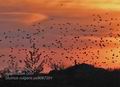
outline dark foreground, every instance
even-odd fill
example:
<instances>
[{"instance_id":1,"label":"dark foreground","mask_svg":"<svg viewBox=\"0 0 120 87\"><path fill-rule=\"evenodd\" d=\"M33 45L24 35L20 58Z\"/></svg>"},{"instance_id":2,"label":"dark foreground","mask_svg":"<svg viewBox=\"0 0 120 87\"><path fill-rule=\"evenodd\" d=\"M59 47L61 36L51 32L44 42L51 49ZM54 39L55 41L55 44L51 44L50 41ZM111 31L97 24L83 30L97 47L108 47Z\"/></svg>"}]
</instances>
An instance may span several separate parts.
<instances>
[{"instance_id":1,"label":"dark foreground","mask_svg":"<svg viewBox=\"0 0 120 87\"><path fill-rule=\"evenodd\" d=\"M81 64L79 65L75 65L77 66L70 67L64 70L57 71L57 70L52 71L48 74L47 75L43 74L37 75L37 74L33 76L22 76L25 77L41 77L41 79L37 80L39 79L29 80L4 80L4 78L0 80L0 87L120 87L120 70L116 70L112 71L106 70L100 68L96 68L90 65L85 64Z\"/></svg>"}]
</instances>

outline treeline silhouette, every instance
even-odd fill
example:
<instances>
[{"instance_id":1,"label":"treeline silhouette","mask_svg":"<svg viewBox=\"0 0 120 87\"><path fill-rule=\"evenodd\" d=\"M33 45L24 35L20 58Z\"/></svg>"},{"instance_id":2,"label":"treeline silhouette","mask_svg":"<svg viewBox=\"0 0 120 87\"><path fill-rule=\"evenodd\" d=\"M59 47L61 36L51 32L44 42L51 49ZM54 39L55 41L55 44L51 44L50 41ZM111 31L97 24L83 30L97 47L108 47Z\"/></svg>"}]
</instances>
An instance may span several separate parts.
<instances>
[{"instance_id":1,"label":"treeline silhouette","mask_svg":"<svg viewBox=\"0 0 120 87\"><path fill-rule=\"evenodd\" d=\"M34 75L23 75L20 77L26 77L24 76L30 77L41 76L52 77L52 79L48 79L47 81L47 79L37 80L6 80L3 78L1 78L0 83L2 85L1 87L4 85L9 84L9 86L16 87L14 86L22 87L26 86L27 87L34 87L32 86L39 87L120 87L120 70L106 70L102 68L97 68L92 65L84 64L85 63L81 64L77 64L74 66L72 66L68 68L60 70L53 70L48 73L49 74L37 73L38 74L34 73L32 74ZM17 77L19 76L16 75L12 75Z\"/></svg>"}]
</instances>

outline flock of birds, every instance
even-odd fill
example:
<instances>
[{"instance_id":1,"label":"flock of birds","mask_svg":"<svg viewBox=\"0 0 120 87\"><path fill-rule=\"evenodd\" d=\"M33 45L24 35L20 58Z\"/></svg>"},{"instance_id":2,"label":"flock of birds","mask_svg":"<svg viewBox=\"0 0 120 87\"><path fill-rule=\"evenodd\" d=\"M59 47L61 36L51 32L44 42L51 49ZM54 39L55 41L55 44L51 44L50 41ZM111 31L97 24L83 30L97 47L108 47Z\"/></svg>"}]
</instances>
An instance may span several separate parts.
<instances>
[{"instance_id":1,"label":"flock of birds","mask_svg":"<svg viewBox=\"0 0 120 87\"><path fill-rule=\"evenodd\" d=\"M16 58L20 64L21 63L22 63L24 58L27 56L23 54L28 54L29 50L32 50L32 45L34 44L36 45L36 49L39 48L39 53L41 53L41 58L46 60L46 63L48 63L48 65L52 62L60 64L60 65L68 63L68 64L87 63L95 65L101 67L103 66L109 68L109 64L118 65L120 64L120 49L119 51L120 45L120 33L119 35L120 28L120 24L115 22L120 20L119 18L104 18L98 14L93 14L92 17L92 23L81 25L80 23L70 22L66 21L66 22L59 23L55 23L55 19L54 18L48 19L50 20L49 22L51 23L45 24L39 23L32 25L33 29L31 30L19 29L12 31L1 32L0 35L1 39L0 40L0 45L6 43L9 48L10 52L8 54L4 53L5 54L0 54L0 59L4 61L2 62L6 62L5 56L11 58L9 57ZM109 17L109 13L104 14Z\"/></svg>"}]
</instances>

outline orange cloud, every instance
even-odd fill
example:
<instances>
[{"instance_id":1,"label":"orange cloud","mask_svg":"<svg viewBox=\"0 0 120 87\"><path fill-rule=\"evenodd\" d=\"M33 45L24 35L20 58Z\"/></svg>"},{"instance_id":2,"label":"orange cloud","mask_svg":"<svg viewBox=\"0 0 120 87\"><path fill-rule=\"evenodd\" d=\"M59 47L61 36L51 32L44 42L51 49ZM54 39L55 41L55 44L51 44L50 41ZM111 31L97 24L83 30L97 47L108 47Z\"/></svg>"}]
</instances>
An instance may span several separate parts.
<instances>
[{"instance_id":1,"label":"orange cloud","mask_svg":"<svg viewBox=\"0 0 120 87\"><path fill-rule=\"evenodd\" d=\"M26 25L27 24L31 25L33 23L39 21L39 22L44 20L47 19L47 16L40 14L32 13L18 12L3 12L1 13L0 14L0 21L13 22L19 22Z\"/></svg>"}]
</instances>

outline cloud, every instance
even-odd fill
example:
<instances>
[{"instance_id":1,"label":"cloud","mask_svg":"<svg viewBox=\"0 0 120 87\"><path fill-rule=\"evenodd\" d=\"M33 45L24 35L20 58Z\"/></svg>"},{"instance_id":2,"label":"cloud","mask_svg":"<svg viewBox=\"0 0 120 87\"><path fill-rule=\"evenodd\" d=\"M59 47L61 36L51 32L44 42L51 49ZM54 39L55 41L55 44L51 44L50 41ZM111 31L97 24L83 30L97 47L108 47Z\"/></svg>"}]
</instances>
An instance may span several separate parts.
<instances>
[{"instance_id":1,"label":"cloud","mask_svg":"<svg viewBox=\"0 0 120 87\"><path fill-rule=\"evenodd\" d=\"M7 22L5 23L10 22L19 22L25 24L31 24L35 22L39 21L39 22L44 20L47 19L47 16L40 14L33 13L21 12L4 12L0 13L0 22Z\"/></svg>"}]
</instances>

